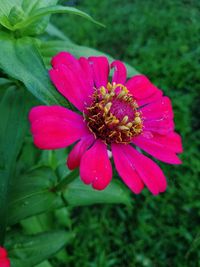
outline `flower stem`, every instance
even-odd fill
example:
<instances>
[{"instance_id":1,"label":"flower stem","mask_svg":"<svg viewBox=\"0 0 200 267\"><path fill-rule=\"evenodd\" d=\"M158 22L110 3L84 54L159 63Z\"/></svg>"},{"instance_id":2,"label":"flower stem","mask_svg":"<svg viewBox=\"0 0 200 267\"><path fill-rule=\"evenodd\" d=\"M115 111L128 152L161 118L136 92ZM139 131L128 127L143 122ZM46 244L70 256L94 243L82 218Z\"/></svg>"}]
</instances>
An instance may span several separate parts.
<instances>
[{"instance_id":1,"label":"flower stem","mask_svg":"<svg viewBox=\"0 0 200 267\"><path fill-rule=\"evenodd\" d=\"M61 191L66 188L66 186L70 183L76 178L78 177L79 173L78 169L76 169L74 170L63 179L54 187L54 191Z\"/></svg>"}]
</instances>

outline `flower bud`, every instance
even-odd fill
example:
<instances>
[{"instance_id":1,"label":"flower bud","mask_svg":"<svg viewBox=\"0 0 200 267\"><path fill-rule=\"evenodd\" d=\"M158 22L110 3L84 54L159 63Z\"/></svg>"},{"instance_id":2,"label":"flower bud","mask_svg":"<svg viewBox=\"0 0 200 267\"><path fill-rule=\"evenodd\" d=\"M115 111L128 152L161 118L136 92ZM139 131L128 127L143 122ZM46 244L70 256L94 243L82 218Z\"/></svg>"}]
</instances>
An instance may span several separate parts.
<instances>
[{"instance_id":1,"label":"flower bud","mask_svg":"<svg viewBox=\"0 0 200 267\"><path fill-rule=\"evenodd\" d=\"M11 8L8 18L11 25L13 26L18 23L22 21L24 18L24 13L23 9L19 6L15 6Z\"/></svg>"}]
</instances>

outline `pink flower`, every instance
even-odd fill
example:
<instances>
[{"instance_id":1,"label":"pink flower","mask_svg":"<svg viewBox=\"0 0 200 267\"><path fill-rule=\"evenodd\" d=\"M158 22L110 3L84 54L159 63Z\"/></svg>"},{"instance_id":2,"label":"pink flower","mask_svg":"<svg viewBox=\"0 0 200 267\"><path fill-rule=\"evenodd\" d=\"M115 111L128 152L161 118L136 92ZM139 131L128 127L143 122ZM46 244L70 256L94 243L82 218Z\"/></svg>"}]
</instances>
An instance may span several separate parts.
<instances>
[{"instance_id":1,"label":"pink flower","mask_svg":"<svg viewBox=\"0 0 200 267\"><path fill-rule=\"evenodd\" d=\"M0 248L0 267L10 267L10 261L7 257L7 253L5 249L1 247Z\"/></svg>"},{"instance_id":2,"label":"pink flower","mask_svg":"<svg viewBox=\"0 0 200 267\"><path fill-rule=\"evenodd\" d=\"M116 170L126 185L136 194L140 193L145 184L154 195L166 190L167 183L164 175L159 166L140 152L134 146L138 147L158 159L171 164L181 164L180 160L176 154L182 152L181 138L174 130L173 113L170 99L166 96L143 75L137 75L126 81L126 68L123 63L117 60L109 64L107 58L102 56L77 59L67 52L61 52L52 59L52 68L49 72L52 81L60 93L78 109L77 113L64 107L58 106L42 106L34 107L29 114L30 123L35 145L41 149L57 149L69 146L76 142L67 159L67 167L72 170L80 166L80 176L85 184L92 184L93 188L100 190L104 189L110 182L112 178L112 166L108 154L112 154ZM108 81L110 68L114 70L112 81Z\"/></svg>"}]
</instances>

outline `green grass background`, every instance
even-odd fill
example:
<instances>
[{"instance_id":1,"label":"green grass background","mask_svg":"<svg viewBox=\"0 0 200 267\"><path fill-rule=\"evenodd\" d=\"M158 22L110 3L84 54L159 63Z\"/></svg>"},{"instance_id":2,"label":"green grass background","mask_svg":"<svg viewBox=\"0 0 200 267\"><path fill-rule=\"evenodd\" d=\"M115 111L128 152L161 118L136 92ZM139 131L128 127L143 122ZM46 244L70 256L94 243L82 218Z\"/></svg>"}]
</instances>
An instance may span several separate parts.
<instances>
[{"instance_id":1,"label":"green grass background","mask_svg":"<svg viewBox=\"0 0 200 267\"><path fill-rule=\"evenodd\" d=\"M68 223L76 236L67 250L69 256L61 266L92 267L123 267L127 266L134 267L195 267L200 266L200 230L199 226L200 218L200 183L199 179L200 169L199 155L200 151L200 125L199 121L200 111L200 1L196 0L128 0L124 1L116 0L84 0L80 1L61 1L67 5L73 5L88 13L106 25L104 29L80 18L61 16L55 16L53 20L72 40L81 45L86 45L111 54L113 57L127 62L146 75L172 99L175 115L176 130L183 136L184 154L180 156L184 163L180 166L175 166L159 163L168 178L168 190L163 194L154 198L146 189L140 196L132 195L132 207L105 205L72 209L69 214Z\"/></svg>"}]
</instances>

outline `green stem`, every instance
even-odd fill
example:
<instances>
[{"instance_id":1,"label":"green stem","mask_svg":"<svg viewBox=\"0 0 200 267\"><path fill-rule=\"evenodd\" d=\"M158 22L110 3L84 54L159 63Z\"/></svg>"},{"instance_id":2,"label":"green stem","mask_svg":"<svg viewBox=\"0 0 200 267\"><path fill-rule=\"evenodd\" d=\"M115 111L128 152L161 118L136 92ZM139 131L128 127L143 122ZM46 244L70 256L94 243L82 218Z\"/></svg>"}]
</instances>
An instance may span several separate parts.
<instances>
[{"instance_id":1,"label":"green stem","mask_svg":"<svg viewBox=\"0 0 200 267\"><path fill-rule=\"evenodd\" d=\"M66 188L67 185L77 178L79 174L79 170L77 169L74 170L68 175L63 179L54 187L54 191L61 191Z\"/></svg>"}]
</instances>

